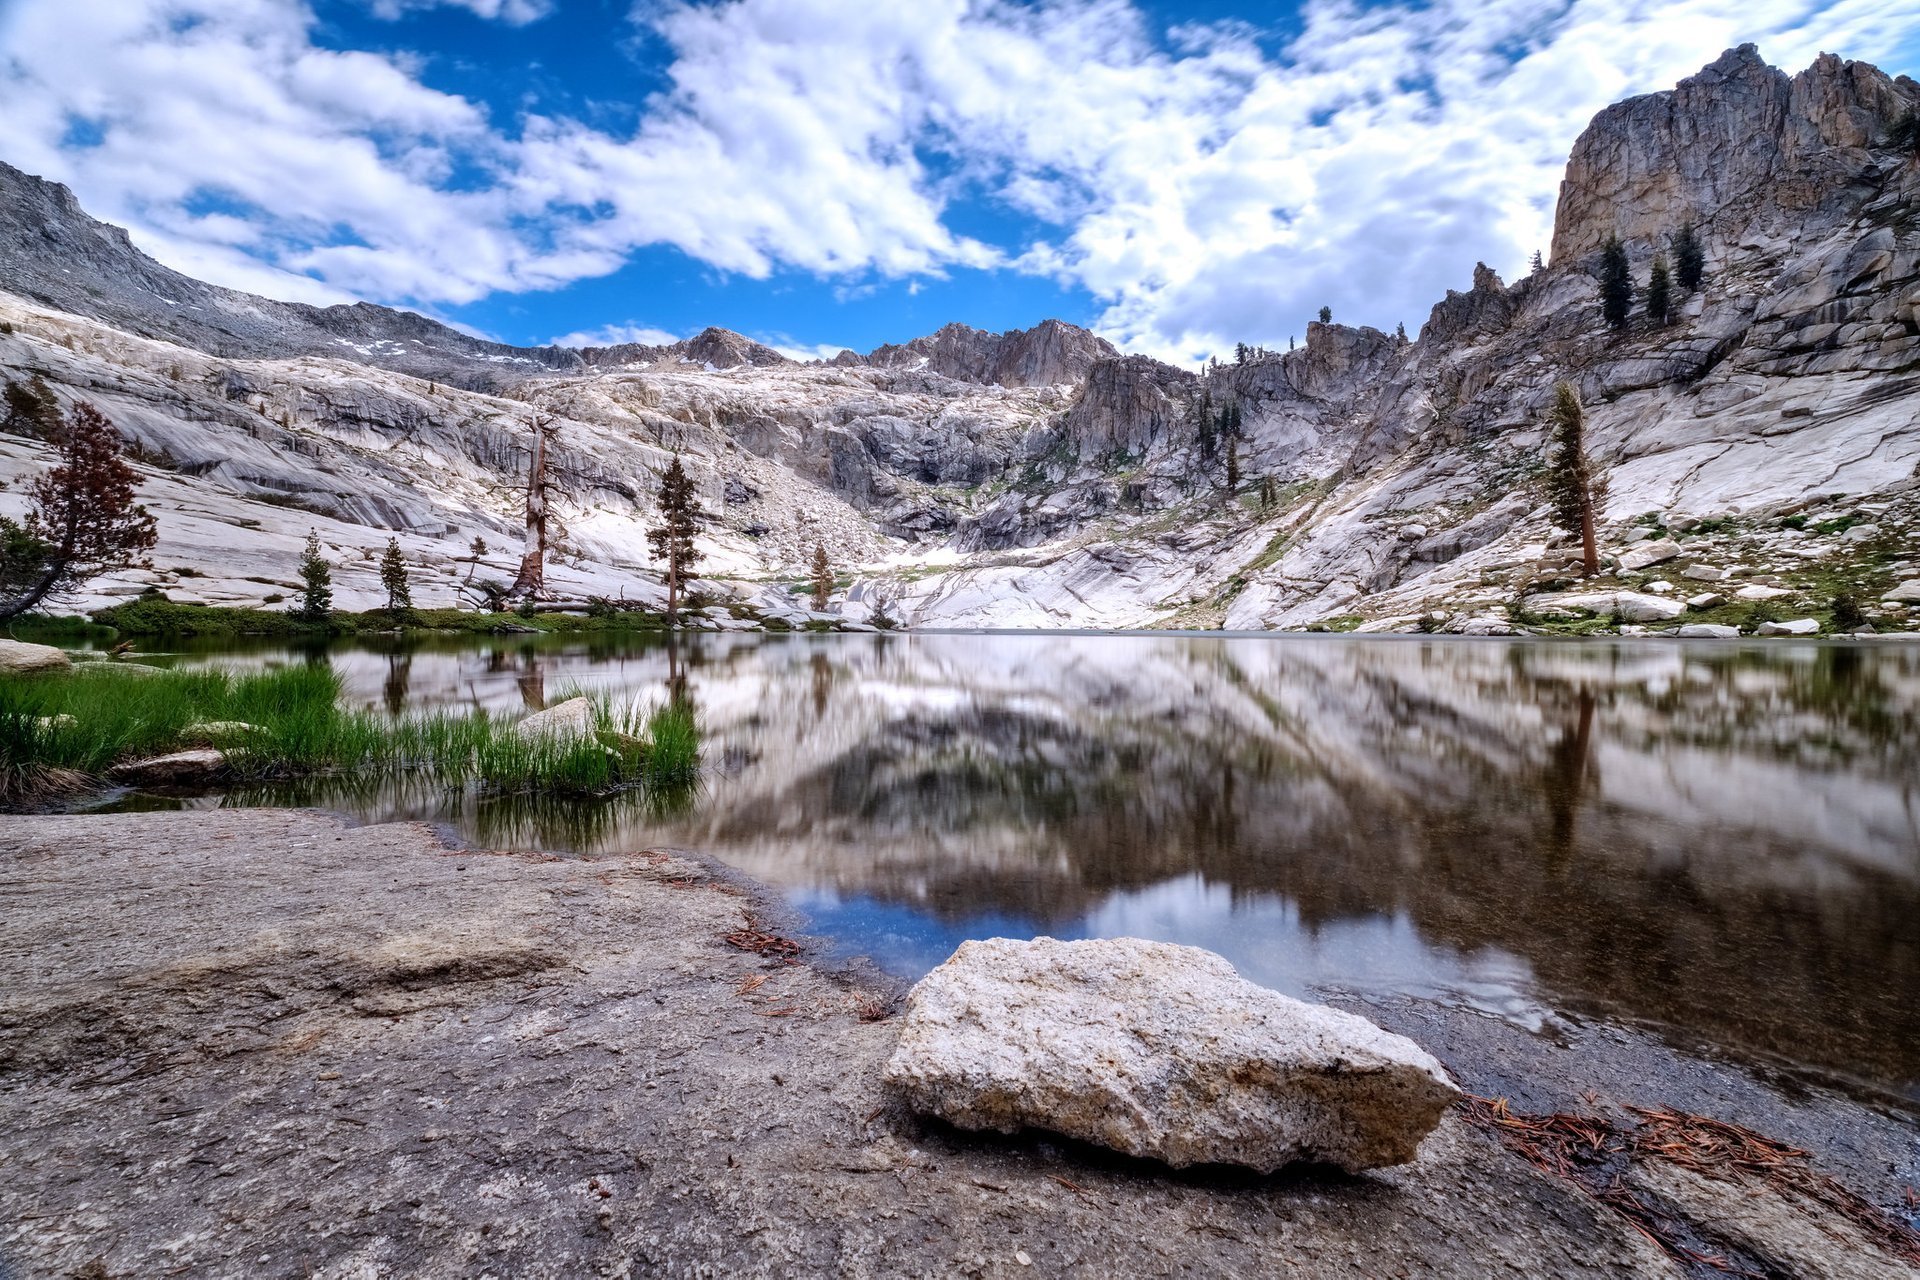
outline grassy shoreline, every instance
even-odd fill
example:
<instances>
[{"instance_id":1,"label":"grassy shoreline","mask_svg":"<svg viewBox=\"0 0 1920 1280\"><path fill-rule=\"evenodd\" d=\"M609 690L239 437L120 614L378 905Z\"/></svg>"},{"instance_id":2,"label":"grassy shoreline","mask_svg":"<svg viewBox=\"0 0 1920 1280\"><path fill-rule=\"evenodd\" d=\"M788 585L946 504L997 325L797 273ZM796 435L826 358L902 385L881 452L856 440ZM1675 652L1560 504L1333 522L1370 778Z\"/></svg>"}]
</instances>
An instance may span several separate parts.
<instances>
[{"instance_id":1,"label":"grassy shoreline","mask_svg":"<svg viewBox=\"0 0 1920 1280\"><path fill-rule=\"evenodd\" d=\"M237 783L261 783L328 775L421 776L442 787L496 795L530 793L594 798L637 787L665 791L691 786L699 772L700 740L690 710L673 704L644 714L596 700L591 732L527 736L510 717L483 711L425 713L399 717L342 708L340 678L326 666L301 666L243 675L214 671L169 671L138 675L89 673L90 663L73 671L17 676L0 683L0 800L15 802L97 786L118 764L195 748L216 747L225 755L225 779Z\"/></svg>"}]
</instances>

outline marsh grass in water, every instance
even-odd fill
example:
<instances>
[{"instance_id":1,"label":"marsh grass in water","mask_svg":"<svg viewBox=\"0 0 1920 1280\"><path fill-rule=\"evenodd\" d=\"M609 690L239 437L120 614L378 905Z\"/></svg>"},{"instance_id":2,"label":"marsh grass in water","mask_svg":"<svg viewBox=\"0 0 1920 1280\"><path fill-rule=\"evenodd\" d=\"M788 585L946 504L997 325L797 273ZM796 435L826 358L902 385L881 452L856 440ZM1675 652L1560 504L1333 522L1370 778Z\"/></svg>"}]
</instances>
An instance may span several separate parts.
<instances>
[{"instance_id":1,"label":"marsh grass in water","mask_svg":"<svg viewBox=\"0 0 1920 1280\"><path fill-rule=\"evenodd\" d=\"M422 776L447 789L473 787L486 794L538 792L563 796L603 795L643 785L671 790L689 785L699 770L699 735L689 709L669 706L645 715L596 699L593 734L522 736L511 718L480 711L393 717L341 708L339 676L325 666L302 666L244 675L219 672L171 672L139 676L101 673L24 676L0 682L0 800L85 787L117 763L194 747L215 746L224 751L231 773L242 782L263 783L317 775Z\"/></svg>"}]
</instances>

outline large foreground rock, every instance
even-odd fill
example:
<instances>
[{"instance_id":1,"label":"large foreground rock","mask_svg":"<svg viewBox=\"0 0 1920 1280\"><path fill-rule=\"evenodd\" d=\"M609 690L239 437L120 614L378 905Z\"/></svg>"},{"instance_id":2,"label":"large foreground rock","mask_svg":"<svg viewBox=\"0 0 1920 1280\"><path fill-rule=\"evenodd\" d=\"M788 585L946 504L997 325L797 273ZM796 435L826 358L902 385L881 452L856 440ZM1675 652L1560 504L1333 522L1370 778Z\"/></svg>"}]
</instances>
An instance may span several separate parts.
<instances>
[{"instance_id":1,"label":"large foreground rock","mask_svg":"<svg viewBox=\"0 0 1920 1280\"><path fill-rule=\"evenodd\" d=\"M65 669L70 666L70 659L62 650L50 646L0 639L0 675L11 675Z\"/></svg>"},{"instance_id":2,"label":"large foreground rock","mask_svg":"<svg viewBox=\"0 0 1920 1280\"><path fill-rule=\"evenodd\" d=\"M122 785L184 787L210 785L224 779L228 773L228 763L224 754L215 748L187 750L116 765L109 770L110 779Z\"/></svg>"},{"instance_id":3,"label":"large foreground rock","mask_svg":"<svg viewBox=\"0 0 1920 1280\"><path fill-rule=\"evenodd\" d=\"M885 1074L917 1107L965 1128L1016 1132L1025 1127L1043 1128L1170 1164L1234 1163L1268 1172L1300 1159L1335 1164L1351 1171L1408 1162L1458 1093L1439 1063L1418 1046L1355 1015L1295 1000L1247 982L1222 957L1197 948L1133 939L1066 941L970 940L913 989L900 1041Z\"/></svg>"}]
</instances>

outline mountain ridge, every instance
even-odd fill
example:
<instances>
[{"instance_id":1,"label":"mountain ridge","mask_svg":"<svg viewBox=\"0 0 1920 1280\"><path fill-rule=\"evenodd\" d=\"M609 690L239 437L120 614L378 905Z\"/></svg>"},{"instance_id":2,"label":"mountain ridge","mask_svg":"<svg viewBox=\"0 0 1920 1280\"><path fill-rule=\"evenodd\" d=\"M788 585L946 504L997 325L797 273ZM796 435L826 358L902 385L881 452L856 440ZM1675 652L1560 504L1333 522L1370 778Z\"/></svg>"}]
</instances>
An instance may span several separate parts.
<instances>
[{"instance_id":1,"label":"mountain ridge","mask_svg":"<svg viewBox=\"0 0 1920 1280\"><path fill-rule=\"evenodd\" d=\"M857 621L879 596L915 625L1338 627L1409 629L1429 614L1453 628L1507 630L1567 610L1541 588L1567 577L1542 495L1540 413L1557 381L1572 381L1589 407L1592 448L1614 483L1602 534L1611 561L1624 565L1639 529L1685 522L1717 529L1671 565L1879 595L1914 523L1920 428L1906 404L1920 399L1920 161L1884 145L1893 120L1920 107L1920 85L1826 55L1794 77L1767 67L1750 48L1731 50L1674 89L1604 108L1574 146L1562 186L1552 263L1511 283L1483 264L1436 305L1414 341L1363 327L1309 322L1300 350L1250 353L1197 374L1133 354L1059 321L996 335L954 324L919 339L804 365L721 329L671 345L531 353L418 330L434 322L393 312L276 305L297 350L227 355L220 343L265 345L231 291L159 294L128 241L57 207L53 239L0 231L0 288L81 307L54 277L63 242L133 271L128 287L159 297L86 297L90 311L8 304L0 364L44 375L60 397L96 397L160 467L153 480L207 520L271 531L275 546L317 517L343 553L402 529L418 555L452 567L471 536L513 537L526 414L534 405L567 426L556 455L557 499L572 530L554 579L567 591L643 598L655 585L643 545L654 475L678 452L719 520L709 535L718 594L790 608L784 590L755 584L801 571L816 544L862 577L839 607ZM1710 249L1705 287L1677 297L1672 315L1610 327L1600 318L1596 244L1621 233L1642 299L1650 261L1688 220L1698 220ZM223 603L265 595L222 561L213 542L179 546L180 563L219 571ZM208 339L198 350L112 323L116 313L146 322L199 306L179 327ZM1659 571L1618 570L1600 584L1608 591L1681 600ZM1229 450L1201 409L1231 404L1245 424ZM1837 528L1808 542L1775 523L1799 510ZM0 443L9 476L33 468L32 446ZM1727 186L1733 171L1772 182L1751 199ZM454 352L472 379L429 381ZM1632 606L1665 618L1691 616L1672 603ZM103 587L109 597L155 584L132 578ZM1879 540L1840 538L1849 521ZM1241 485L1226 489L1229 451Z\"/></svg>"}]
</instances>

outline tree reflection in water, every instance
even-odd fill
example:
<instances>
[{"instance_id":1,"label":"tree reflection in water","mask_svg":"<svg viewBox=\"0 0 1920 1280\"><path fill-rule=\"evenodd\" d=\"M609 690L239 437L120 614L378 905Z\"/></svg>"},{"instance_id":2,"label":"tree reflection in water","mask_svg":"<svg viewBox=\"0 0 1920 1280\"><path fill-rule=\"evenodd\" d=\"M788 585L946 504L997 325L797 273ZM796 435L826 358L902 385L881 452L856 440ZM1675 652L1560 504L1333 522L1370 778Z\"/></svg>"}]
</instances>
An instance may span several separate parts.
<instances>
[{"instance_id":1,"label":"tree reflection in water","mask_svg":"<svg viewBox=\"0 0 1920 1280\"><path fill-rule=\"evenodd\" d=\"M988 933L1147 933L1214 947L1258 980L1289 990L1396 991L1459 1000L1528 1022L1558 1008L1655 1024L1729 1052L1783 1057L1914 1094L1920 1073L1920 899L1920 655L1908 647L1790 642L1745 645L1065 636L722 637L582 643L530 638L516 664L458 645L415 653L409 672L412 705L527 706L531 679L552 679L651 705L680 691L698 700L710 769L702 794L651 812L639 801L568 821L519 803L459 814L391 792L326 802L369 816L451 820L479 843L588 850L680 845L716 855L792 894L827 932L909 975L939 961L960 938ZM351 682L363 678L350 649L333 656Z\"/></svg>"}]
</instances>

